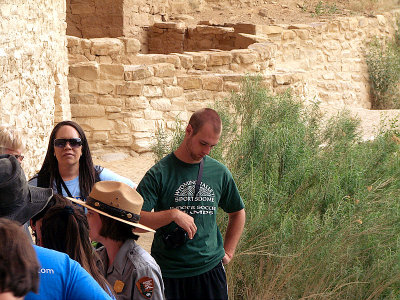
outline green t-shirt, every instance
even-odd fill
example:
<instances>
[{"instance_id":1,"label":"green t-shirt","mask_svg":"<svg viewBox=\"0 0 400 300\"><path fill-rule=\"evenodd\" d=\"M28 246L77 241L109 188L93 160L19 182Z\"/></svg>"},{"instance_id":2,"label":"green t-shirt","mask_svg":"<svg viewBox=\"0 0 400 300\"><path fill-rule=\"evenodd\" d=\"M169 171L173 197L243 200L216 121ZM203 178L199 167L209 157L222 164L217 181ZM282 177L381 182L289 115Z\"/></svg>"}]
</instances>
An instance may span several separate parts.
<instances>
[{"instance_id":1,"label":"green t-shirt","mask_svg":"<svg viewBox=\"0 0 400 300\"><path fill-rule=\"evenodd\" d=\"M159 228L156 232L152 246L151 253L161 268L163 277L172 278L180 278L194 276L204 273L215 267L224 256L223 240L216 223L217 207L221 207L225 212L230 213L243 209L244 205L232 176L228 169L222 164L208 156L204 157L203 175L199 191L195 199L193 199L196 181L199 169L199 164L190 164L180 161L172 152L156 164L147 172L139 184L137 190L144 198L143 211L160 211L177 208L191 215L194 219L197 227L197 231L193 239L188 241L181 247L174 249L167 249L162 239L162 232L166 230L169 225Z\"/></svg>"}]
</instances>

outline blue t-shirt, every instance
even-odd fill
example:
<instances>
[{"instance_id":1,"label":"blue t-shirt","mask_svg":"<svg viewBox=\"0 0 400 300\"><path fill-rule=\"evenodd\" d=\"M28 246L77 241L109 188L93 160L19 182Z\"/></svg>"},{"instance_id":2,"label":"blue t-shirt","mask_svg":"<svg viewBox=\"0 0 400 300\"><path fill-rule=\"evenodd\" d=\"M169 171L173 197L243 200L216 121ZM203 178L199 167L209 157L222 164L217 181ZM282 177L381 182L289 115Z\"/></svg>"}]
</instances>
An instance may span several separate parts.
<instances>
[{"instance_id":1,"label":"blue t-shirt","mask_svg":"<svg viewBox=\"0 0 400 300\"><path fill-rule=\"evenodd\" d=\"M35 250L40 264L40 268L39 272L40 276L39 295L32 292L28 293L25 297L26 300L34 299L59 300L66 299L70 300L79 299L85 300L89 299L93 300L100 299L112 299L100 286L86 270L81 267L79 263L73 260L66 254L34 245Z\"/></svg>"},{"instance_id":2,"label":"blue t-shirt","mask_svg":"<svg viewBox=\"0 0 400 300\"><path fill-rule=\"evenodd\" d=\"M122 182L128 185L133 188L135 188L138 186L134 182L127 178L117 174L112 171L108 169L104 168L100 174L99 173L99 177L100 181L115 181ZM81 199L80 193L79 180L79 176L71 180L67 181L65 181L65 184L70 192L73 198L77 199ZM29 181L29 184L33 186L37 186L37 178L34 178ZM68 196L67 192L63 189L65 188L61 186L63 196L68 197ZM57 188L55 184L54 183L53 189L56 194L57 192Z\"/></svg>"}]
</instances>

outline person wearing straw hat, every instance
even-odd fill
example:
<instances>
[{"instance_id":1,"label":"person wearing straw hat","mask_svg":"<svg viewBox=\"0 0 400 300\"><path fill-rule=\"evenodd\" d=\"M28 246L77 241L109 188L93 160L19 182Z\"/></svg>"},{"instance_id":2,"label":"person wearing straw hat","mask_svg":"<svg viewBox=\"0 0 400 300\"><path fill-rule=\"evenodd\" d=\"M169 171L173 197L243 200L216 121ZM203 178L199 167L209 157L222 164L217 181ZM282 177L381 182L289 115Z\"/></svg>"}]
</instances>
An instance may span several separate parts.
<instances>
[{"instance_id":1,"label":"person wearing straw hat","mask_svg":"<svg viewBox=\"0 0 400 300\"><path fill-rule=\"evenodd\" d=\"M91 299L112 299L88 273L75 261L69 258L69 256L63 253L33 245L35 251L40 265L39 274L40 281L38 294L30 292L25 296L25 300L36 299L80 299L84 300ZM28 185L25 175L17 159L12 155L0 155L0 217L9 219L15 221L21 226L34 216L42 211L48 203L53 194L52 188L41 188Z\"/></svg>"},{"instance_id":2,"label":"person wearing straw hat","mask_svg":"<svg viewBox=\"0 0 400 300\"><path fill-rule=\"evenodd\" d=\"M97 250L100 258L98 265L104 276L113 288L118 300L127 299L164 299L164 286L160 268L151 255L136 243L138 236L132 231L138 228L145 231L155 232L154 230L139 223L143 199L136 191L124 183L115 181L101 181L94 184L93 188L85 202L77 199L68 198L72 201L87 208L87 215L90 231L90 238L94 241L100 242L103 246Z\"/></svg>"}]
</instances>

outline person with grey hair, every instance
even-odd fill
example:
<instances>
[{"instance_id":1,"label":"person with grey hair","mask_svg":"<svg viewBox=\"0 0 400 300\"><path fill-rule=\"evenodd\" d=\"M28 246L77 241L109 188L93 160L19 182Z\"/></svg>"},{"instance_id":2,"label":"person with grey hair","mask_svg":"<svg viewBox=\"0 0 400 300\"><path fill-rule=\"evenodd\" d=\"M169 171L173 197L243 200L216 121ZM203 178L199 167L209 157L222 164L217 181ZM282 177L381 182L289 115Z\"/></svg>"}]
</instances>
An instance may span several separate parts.
<instances>
[{"instance_id":1,"label":"person with grey hair","mask_svg":"<svg viewBox=\"0 0 400 300\"><path fill-rule=\"evenodd\" d=\"M39 274L40 279L39 290L39 294L29 292L25 297L26 300L35 299L112 299L90 275L77 262L73 260L66 254L52 250L33 245L37 257L40 265ZM18 222L21 226L34 216L44 209L53 195L53 190L50 188L41 188L28 185L25 175L20 164L13 155L0 155L0 218L6 218Z\"/></svg>"},{"instance_id":2,"label":"person with grey hair","mask_svg":"<svg viewBox=\"0 0 400 300\"><path fill-rule=\"evenodd\" d=\"M23 153L25 150L25 145L19 131L15 129L8 125L0 125L0 154L10 154L15 156L19 162L23 162L22 161L24 157Z\"/></svg>"}]
</instances>

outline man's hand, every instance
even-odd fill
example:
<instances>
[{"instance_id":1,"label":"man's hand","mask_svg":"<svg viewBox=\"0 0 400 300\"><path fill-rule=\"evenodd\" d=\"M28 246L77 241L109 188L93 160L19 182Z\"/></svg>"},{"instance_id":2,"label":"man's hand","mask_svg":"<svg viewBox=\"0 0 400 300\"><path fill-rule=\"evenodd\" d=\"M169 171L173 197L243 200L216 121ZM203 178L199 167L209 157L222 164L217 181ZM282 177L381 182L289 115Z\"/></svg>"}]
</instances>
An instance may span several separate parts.
<instances>
[{"instance_id":1,"label":"man's hand","mask_svg":"<svg viewBox=\"0 0 400 300\"><path fill-rule=\"evenodd\" d=\"M177 209L173 209L173 219L176 224L185 230L188 234L189 239L193 239L194 236L197 230L197 226L195 225L194 218L189 215L188 214Z\"/></svg>"},{"instance_id":2,"label":"man's hand","mask_svg":"<svg viewBox=\"0 0 400 300\"><path fill-rule=\"evenodd\" d=\"M222 262L224 265L228 264L231 260L233 255L231 255L225 252L225 254L222 260Z\"/></svg>"}]
</instances>

